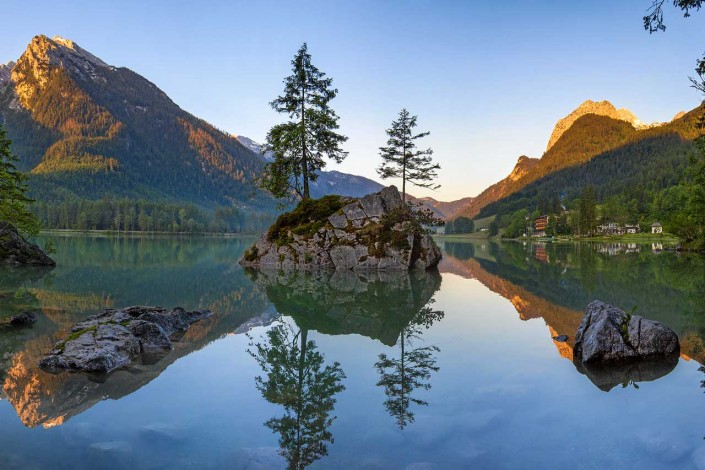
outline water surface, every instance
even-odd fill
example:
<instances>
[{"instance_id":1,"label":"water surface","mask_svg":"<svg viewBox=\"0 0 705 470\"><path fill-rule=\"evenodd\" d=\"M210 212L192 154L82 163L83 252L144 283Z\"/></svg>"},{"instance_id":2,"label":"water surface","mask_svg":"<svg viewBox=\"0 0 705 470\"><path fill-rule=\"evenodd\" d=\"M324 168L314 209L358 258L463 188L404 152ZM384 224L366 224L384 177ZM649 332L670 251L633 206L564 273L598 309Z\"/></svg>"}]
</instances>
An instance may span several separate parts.
<instances>
[{"instance_id":1,"label":"water surface","mask_svg":"<svg viewBox=\"0 0 705 470\"><path fill-rule=\"evenodd\" d=\"M656 246L589 244L503 244L446 242L440 272L407 275L322 273L289 275L243 271L235 262L252 240L233 238L51 236L58 250L55 270L7 269L0 270L0 317L29 308L40 312L38 323L30 330L0 330L0 433L0 468L19 469L190 469L346 468L387 469L520 468L705 468L705 402L700 365L705 359L705 260L698 256L678 255ZM77 321L101 309L137 304L212 309L213 317L193 325L171 353L156 364L131 366L99 382L79 374L48 375L36 369L36 361ZM572 342L554 342L553 335L574 335L587 302L598 298L670 325L681 336L682 354L676 368L650 374L624 370L605 375L580 373L572 363Z\"/></svg>"}]
</instances>

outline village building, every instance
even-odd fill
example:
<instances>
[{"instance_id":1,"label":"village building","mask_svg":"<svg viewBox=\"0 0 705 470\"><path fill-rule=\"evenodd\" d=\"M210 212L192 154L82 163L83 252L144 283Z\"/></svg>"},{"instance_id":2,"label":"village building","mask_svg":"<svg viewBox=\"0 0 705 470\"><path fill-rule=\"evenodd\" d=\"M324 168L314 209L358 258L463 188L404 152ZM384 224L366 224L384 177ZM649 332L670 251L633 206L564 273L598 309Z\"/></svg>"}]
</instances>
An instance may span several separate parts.
<instances>
[{"instance_id":1,"label":"village building","mask_svg":"<svg viewBox=\"0 0 705 470\"><path fill-rule=\"evenodd\" d=\"M651 225L651 233L654 234L659 234L663 233L663 228L661 224L657 221Z\"/></svg>"},{"instance_id":2,"label":"village building","mask_svg":"<svg viewBox=\"0 0 705 470\"><path fill-rule=\"evenodd\" d=\"M534 231L533 236L540 237L546 237L546 230L548 225L548 221L549 215L544 215L535 219L534 224Z\"/></svg>"}]
</instances>

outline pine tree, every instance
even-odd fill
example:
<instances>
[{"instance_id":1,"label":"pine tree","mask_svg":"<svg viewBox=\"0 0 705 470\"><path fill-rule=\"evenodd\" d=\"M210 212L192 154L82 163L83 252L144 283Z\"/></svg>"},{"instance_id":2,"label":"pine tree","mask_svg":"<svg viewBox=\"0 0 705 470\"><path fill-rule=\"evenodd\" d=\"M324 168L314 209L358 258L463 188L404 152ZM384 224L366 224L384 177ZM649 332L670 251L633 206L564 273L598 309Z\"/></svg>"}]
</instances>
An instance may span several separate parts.
<instances>
[{"instance_id":1,"label":"pine tree","mask_svg":"<svg viewBox=\"0 0 705 470\"><path fill-rule=\"evenodd\" d=\"M38 217L28 208L34 201L27 196L27 177L16 168L17 157L13 155L10 148L11 142L6 136L4 129L0 125L0 221L5 221L13 225L21 232L31 235L37 234L40 226Z\"/></svg>"},{"instance_id":2,"label":"pine tree","mask_svg":"<svg viewBox=\"0 0 705 470\"><path fill-rule=\"evenodd\" d=\"M435 170L440 169L440 165L432 163L431 157L433 153L432 149L417 150L415 141L429 135L430 131L417 134L412 133L416 126L417 116L411 116L407 109L401 109L398 120L392 122L391 128L386 131L389 137L386 147L380 147L380 155L383 161L381 165L377 170L382 179L393 178L402 178L402 198L406 204L406 182L425 188L437 189L441 186L431 182L437 177Z\"/></svg>"},{"instance_id":3,"label":"pine tree","mask_svg":"<svg viewBox=\"0 0 705 470\"><path fill-rule=\"evenodd\" d=\"M285 87L284 93L269 104L278 112L288 114L291 120L273 127L267 135L264 151L272 151L275 160L267 164L260 182L261 187L271 192L275 197L282 198L289 196L292 190L302 199L310 199L309 182L317 180L317 172L325 167L326 163L323 158L326 157L339 163L348 155L340 147L348 138L335 132L339 128L337 115L328 103L336 96L339 90L332 88L332 80L311 63L311 58L305 42L292 61L293 73L284 80Z\"/></svg>"}]
</instances>

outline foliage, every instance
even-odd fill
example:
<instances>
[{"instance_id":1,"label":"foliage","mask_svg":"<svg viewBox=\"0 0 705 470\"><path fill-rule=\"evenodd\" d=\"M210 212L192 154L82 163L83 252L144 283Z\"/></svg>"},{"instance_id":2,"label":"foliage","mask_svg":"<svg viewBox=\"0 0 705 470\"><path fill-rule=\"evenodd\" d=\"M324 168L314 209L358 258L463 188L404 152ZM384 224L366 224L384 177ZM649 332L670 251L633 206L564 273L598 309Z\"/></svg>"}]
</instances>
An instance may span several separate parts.
<instances>
[{"instance_id":1,"label":"foliage","mask_svg":"<svg viewBox=\"0 0 705 470\"><path fill-rule=\"evenodd\" d=\"M495 219L490 223L489 228L489 236L491 237L495 236L499 234L499 225L498 221Z\"/></svg>"},{"instance_id":2,"label":"foliage","mask_svg":"<svg viewBox=\"0 0 705 470\"><path fill-rule=\"evenodd\" d=\"M201 209L192 204L169 203L129 199L111 199L107 197L94 201L67 196L62 200L36 203L34 209L44 228L51 229L90 230L137 231L145 232L236 233L259 233L271 223L273 216L265 212L257 213L243 211L233 207L219 207L212 211Z\"/></svg>"},{"instance_id":3,"label":"foliage","mask_svg":"<svg viewBox=\"0 0 705 470\"><path fill-rule=\"evenodd\" d=\"M0 221L5 221L16 227L21 233L32 235L37 234L39 230L39 220L31 210L30 206L34 201L27 196L28 189L26 181L27 177L17 169L16 164L18 160L10 148L11 142L6 136L5 130L0 125Z\"/></svg>"},{"instance_id":4,"label":"foliage","mask_svg":"<svg viewBox=\"0 0 705 470\"><path fill-rule=\"evenodd\" d=\"M466 234L474 232L474 223L471 219L466 217L461 216L453 220L447 221L445 224L445 234Z\"/></svg>"},{"instance_id":5,"label":"foliage","mask_svg":"<svg viewBox=\"0 0 705 470\"><path fill-rule=\"evenodd\" d=\"M286 458L290 469L303 469L328 453L326 442L333 442L333 436L329 429L335 418L330 416L336 403L335 395L345 389L341 382L346 377L338 362L331 364L325 364L325 358L317 349L315 342L307 339L307 330L301 330L295 335L292 328L287 325L277 325L266 332L266 342L255 344L251 343L249 352L266 375L255 378L256 387L268 402L280 405L284 408L284 415L267 421L265 425L279 435L280 454Z\"/></svg>"},{"instance_id":6,"label":"foliage","mask_svg":"<svg viewBox=\"0 0 705 470\"><path fill-rule=\"evenodd\" d=\"M297 235L312 236L326 223L328 217L341 209L344 205L350 201L336 195L330 195L317 199L302 199L293 211L280 215L272 226L268 229L267 238L270 241L275 241L281 244L285 243L288 238L288 232L290 231Z\"/></svg>"},{"instance_id":7,"label":"foliage","mask_svg":"<svg viewBox=\"0 0 705 470\"><path fill-rule=\"evenodd\" d=\"M648 14L643 17L644 28L651 33L659 31L665 31L666 27L664 23L663 6L666 0L653 0ZM691 10L698 11L705 4L705 0L672 0L673 6L679 8L684 13L684 17L689 17L691 14Z\"/></svg>"},{"instance_id":8,"label":"foliage","mask_svg":"<svg viewBox=\"0 0 705 470\"><path fill-rule=\"evenodd\" d=\"M417 150L415 141L429 135L430 131L415 134L413 130L416 126L417 116L411 116L407 109L401 109L398 120L392 122L392 127L386 130L389 137L386 147L380 147L380 155L383 161L377 171L382 179L393 178L402 178L402 199L406 204L406 182L425 188L437 189L441 186L431 182L437 177L436 170L440 169L440 165L432 163L431 157L433 153L432 149Z\"/></svg>"},{"instance_id":9,"label":"foliage","mask_svg":"<svg viewBox=\"0 0 705 470\"><path fill-rule=\"evenodd\" d=\"M339 93L337 89L332 88L332 80L312 64L305 42L292 60L292 74L284 80L284 93L269 104L279 113L286 113L292 120L275 126L268 133L263 151L272 151L275 161L266 164L263 176L260 180L260 186L269 191L277 198L286 198L292 190L302 199L310 198L309 182L317 180L317 171L325 167L324 156L339 163L348 155L340 147L348 138L335 132L339 128L338 117L328 103Z\"/></svg>"},{"instance_id":10,"label":"foliage","mask_svg":"<svg viewBox=\"0 0 705 470\"><path fill-rule=\"evenodd\" d=\"M584 188L579 201L578 210L578 235L583 236L591 236L593 235L596 222L596 199L594 187L590 186Z\"/></svg>"}]
</instances>

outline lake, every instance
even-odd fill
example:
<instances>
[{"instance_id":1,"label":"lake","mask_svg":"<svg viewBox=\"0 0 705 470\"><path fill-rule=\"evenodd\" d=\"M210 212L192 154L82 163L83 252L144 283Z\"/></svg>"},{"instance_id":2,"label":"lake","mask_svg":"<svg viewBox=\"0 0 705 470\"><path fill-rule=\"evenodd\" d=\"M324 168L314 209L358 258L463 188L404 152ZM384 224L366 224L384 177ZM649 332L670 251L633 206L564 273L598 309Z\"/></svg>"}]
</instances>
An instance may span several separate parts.
<instances>
[{"instance_id":1,"label":"lake","mask_svg":"<svg viewBox=\"0 0 705 470\"><path fill-rule=\"evenodd\" d=\"M245 238L124 237L93 235L44 235L57 246L56 269L0 269L0 317L28 309L39 312L37 324L27 330L0 329L0 436L0 469L240 469L315 468L414 469L705 468L705 376L700 365L705 359L705 258L665 251L661 245L611 244L537 244L441 241L444 257L438 273L375 274L244 272L236 262L253 240ZM155 364L139 364L100 379L79 374L50 375L37 369L36 362L79 320L104 308L138 305L211 309L214 315L193 325L168 355ZM681 338L681 357L673 370L621 370L604 374L577 370L572 361L572 340L586 305L596 298L670 325ZM551 339L566 334L567 343Z\"/></svg>"}]
</instances>

